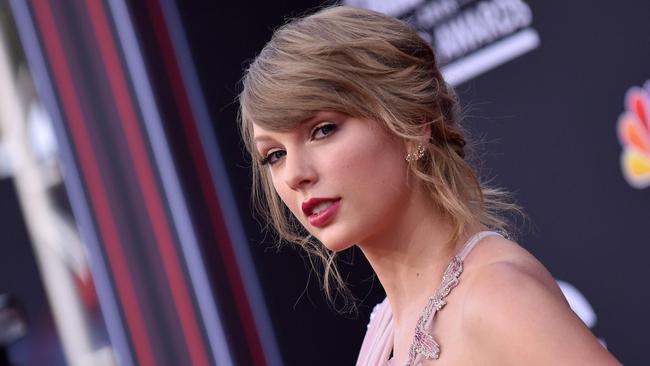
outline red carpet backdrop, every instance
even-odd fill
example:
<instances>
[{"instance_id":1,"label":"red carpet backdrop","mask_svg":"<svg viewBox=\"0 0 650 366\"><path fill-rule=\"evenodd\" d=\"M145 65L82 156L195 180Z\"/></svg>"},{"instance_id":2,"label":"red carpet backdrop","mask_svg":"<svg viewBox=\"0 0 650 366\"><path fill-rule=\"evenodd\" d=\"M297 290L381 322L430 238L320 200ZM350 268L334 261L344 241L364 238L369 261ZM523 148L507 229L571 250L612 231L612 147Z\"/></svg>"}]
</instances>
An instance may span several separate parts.
<instances>
[{"instance_id":1,"label":"red carpet backdrop","mask_svg":"<svg viewBox=\"0 0 650 366\"><path fill-rule=\"evenodd\" d=\"M265 233L251 212L249 162L236 130L237 97L242 70L286 19L324 4L318 1L248 2L235 1L199 2L169 0L0 0L0 96L0 213L3 241L0 258L0 311L11 315L21 331L0 339L0 356L22 365L62 365L90 361L100 365L300 365L353 365L372 307L385 296L360 252L353 249L343 255L342 268L361 303L359 316L341 315L328 307L304 254L288 245L276 251L273 236ZM456 88L464 113L464 124L474 141L473 160L482 178L511 192L528 216L517 224L519 242L549 268L576 313L611 352L625 365L650 365L650 316L648 312L650 257L650 3L641 0L552 2L535 0L345 0L342 4L373 9L408 21L432 45L447 81ZM17 137L21 127L36 137L28 141Z\"/></svg>"}]
</instances>

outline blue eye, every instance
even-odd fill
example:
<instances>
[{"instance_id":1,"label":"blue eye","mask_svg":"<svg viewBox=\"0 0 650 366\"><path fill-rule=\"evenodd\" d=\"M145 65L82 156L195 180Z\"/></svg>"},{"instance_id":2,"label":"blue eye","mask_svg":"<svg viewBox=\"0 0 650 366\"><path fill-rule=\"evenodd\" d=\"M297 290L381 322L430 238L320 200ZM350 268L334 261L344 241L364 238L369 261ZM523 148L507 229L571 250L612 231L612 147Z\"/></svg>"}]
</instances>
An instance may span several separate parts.
<instances>
[{"instance_id":1,"label":"blue eye","mask_svg":"<svg viewBox=\"0 0 650 366\"><path fill-rule=\"evenodd\" d=\"M286 154L286 152L282 150L277 150L268 154L261 162L262 165L267 165L265 164L273 165L277 162L278 162L280 158Z\"/></svg>"},{"instance_id":2,"label":"blue eye","mask_svg":"<svg viewBox=\"0 0 650 366\"><path fill-rule=\"evenodd\" d=\"M334 133L338 128L338 126L332 123L326 123L328 124L324 124L320 125L313 130L311 137L314 141L315 140L321 139L330 135Z\"/></svg>"}]
</instances>

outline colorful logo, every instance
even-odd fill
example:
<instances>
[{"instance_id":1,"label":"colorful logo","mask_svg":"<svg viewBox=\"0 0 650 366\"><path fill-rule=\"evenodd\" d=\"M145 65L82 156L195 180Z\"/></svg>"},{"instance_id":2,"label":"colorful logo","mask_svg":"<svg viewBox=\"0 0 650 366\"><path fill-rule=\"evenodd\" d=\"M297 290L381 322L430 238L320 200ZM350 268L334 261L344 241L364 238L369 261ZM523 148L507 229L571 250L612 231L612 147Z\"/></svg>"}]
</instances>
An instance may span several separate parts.
<instances>
[{"instance_id":1,"label":"colorful logo","mask_svg":"<svg viewBox=\"0 0 650 366\"><path fill-rule=\"evenodd\" d=\"M623 148L621 159L621 165L625 179L634 188L641 189L650 186L650 81L647 81L644 88L636 87L630 88L626 94L625 101L626 110L621 115L618 120L618 136Z\"/></svg>"}]
</instances>

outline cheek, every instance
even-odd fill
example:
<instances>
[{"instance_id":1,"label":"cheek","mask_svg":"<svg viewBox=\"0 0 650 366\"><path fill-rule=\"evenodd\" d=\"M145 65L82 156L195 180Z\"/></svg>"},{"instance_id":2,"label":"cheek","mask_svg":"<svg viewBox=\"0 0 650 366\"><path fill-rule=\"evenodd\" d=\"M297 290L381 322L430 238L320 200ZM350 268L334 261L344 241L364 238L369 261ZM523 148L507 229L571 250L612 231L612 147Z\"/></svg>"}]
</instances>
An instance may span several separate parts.
<instances>
[{"instance_id":1,"label":"cheek","mask_svg":"<svg viewBox=\"0 0 650 366\"><path fill-rule=\"evenodd\" d=\"M345 144L345 148L339 150L336 157L330 160L328 176L337 180L331 182L341 189L341 193L351 205L350 215L346 218L361 230L367 230L386 222L389 216L400 213L400 206L408 199L409 191L406 181L407 173L407 164L403 158L402 149L399 143L384 137L370 134L364 138Z\"/></svg>"},{"instance_id":2,"label":"cheek","mask_svg":"<svg viewBox=\"0 0 650 366\"><path fill-rule=\"evenodd\" d=\"M343 153L335 160L343 163L339 163L340 170L336 176L345 177L347 181L352 181L354 187L360 191L375 195L401 187L406 174L406 164L402 156L400 147L398 143L376 133L358 141L349 143Z\"/></svg>"},{"instance_id":3,"label":"cheek","mask_svg":"<svg viewBox=\"0 0 650 366\"><path fill-rule=\"evenodd\" d=\"M272 183L275 191L284 205L289 209L292 215L301 225L313 235L316 234L310 231L311 228L302 211L301 204L304 195L293 190L282 180L272 176Z\"/></svg>"},{"instance_id":4,"label":"cheek","mask_svg":"<svg viewBox=\"0 0 650 366\"><path fill-rule=\"evenodd\" d=\"M280 198L282 202L286 205L293 214L295 216L299 218L299 216L297 216L299 208L296 203L295 192L288 187L288 186L274 176L273 175L271 179L273 188Z\"/></svg>"}]
</instances>

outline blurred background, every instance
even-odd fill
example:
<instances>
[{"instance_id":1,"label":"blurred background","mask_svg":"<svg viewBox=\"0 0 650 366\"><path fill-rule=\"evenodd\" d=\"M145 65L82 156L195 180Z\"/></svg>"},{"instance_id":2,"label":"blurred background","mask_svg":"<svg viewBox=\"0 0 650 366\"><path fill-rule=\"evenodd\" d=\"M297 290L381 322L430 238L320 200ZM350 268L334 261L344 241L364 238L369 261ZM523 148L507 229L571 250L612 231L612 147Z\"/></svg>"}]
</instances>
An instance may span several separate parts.
<instances>
[{"instance_id":1,"label":"blurred background","mask_svg":"<svg viewBox=\"0 0 650 366\"><path fill-rule=\"evenodd\" d=\"M251 213L249 164L236 129L237 94L243 69L287 18L324 4L318 1L222 2L163 0L0 0L0 364L25 365L306 365L353 365L372 309L385 295L360 252L353 249L342 255L341 266L353 291L361 299L359 315L341 315L325 303L317 273L311 272L306 256L293 246L279 246ZM528 223L521 223L518 241L544 263L557 280L575 312L611 352L626 365L650 365L650 288L650 47L650 2L640 0L551 2L539 0L347 0L344 4L369 8L408 20L435 49L445 77L457 90L465 115L464 124L476 141L475 164L484 179L511 191L528 216Z\"/></svg>"}]
</instances>

